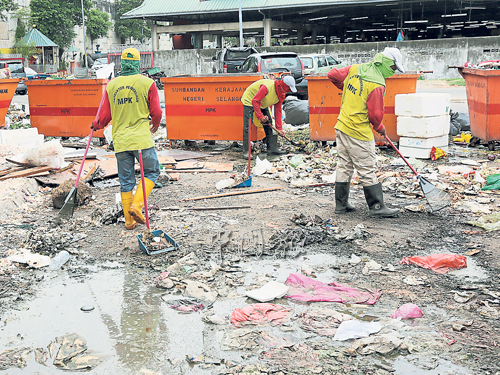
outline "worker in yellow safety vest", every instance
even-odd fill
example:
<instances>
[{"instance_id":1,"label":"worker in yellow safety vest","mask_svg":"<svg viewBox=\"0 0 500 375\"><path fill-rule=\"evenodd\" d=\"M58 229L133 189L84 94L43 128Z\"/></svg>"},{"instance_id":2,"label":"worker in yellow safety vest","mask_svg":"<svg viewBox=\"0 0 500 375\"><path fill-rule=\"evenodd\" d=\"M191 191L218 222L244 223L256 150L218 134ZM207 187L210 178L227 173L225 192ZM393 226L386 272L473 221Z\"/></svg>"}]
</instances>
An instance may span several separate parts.
<instances>
[{"instance_id":1,"label":"worker in yellow safety vest","mask_svg":"<svg viewBox=\"0 0 500 375\"><path fill-rule=\"evenodd\" d=\"M157 87L153 80L139 73L140 61L140 55L138 50L134 48L128 48L123 51L121 58L121 71L120 76L110 81L107 85L97 120L91 125L95 129L103 129L112 119L112 138L117 161L119 179L121 186L121 199L124 212L126 229L134 229L138 223L145 224L145 219L142 210L144 203L142 180L139 184L134 197L133 190L136 183L135 174L135 159L139 160L138 150L142 150L146 192L146 198L150 194L160 173L160 168L151 133L157 132L162 116Z\"/></svg>"},{"instance_id":2,"label":"worker in yellow safety vest","mask_svg":"<svg viewBox=\"0 0 500 375\"><path fill-rule=\"evenodd\" d=\"M277 131L283 136L282 125L282 104L288 92L296 92L295 80L291 75L287 75L280 79L276 80L266 79L259 80L251 84L245 91L241 99L244 107L243 114L243 158L248 157L249 135L249 123L251 119L253 124L261 129L263 126L266 136L267 154L272 155L278 155L285 153L278 148L277 141L277 135L273 133L273 129L268 125L272 124L272 117L269 108L274 105L275 122Z\"/></svg>"},{"instance_id":3,"label":"worker in yellow safety vest","mask_svg":"<svg viewBox=\"0 0 500 375\"><path fill-rule=\"evenodd\" d=\"M386 89L385 79L393 75L396 69L404 73L401 53L398 48L388 48L381 53L377 53L371 62L333 69L327 74L330 81L339 89L343 91L340 112L335 127L338 156L335 188L336 214L354 211L355 207L348 203L350 183L355 169L357 170L360 184L363 186L365 198L369 208L369 216L380 217L390 217L397 216L399 210L389 208L384 204L382 187L376 175L375 141L370 123L375 131L385 137L386 132L382 121L384 114L384 97Z\"/></svg>"}]
</instances>

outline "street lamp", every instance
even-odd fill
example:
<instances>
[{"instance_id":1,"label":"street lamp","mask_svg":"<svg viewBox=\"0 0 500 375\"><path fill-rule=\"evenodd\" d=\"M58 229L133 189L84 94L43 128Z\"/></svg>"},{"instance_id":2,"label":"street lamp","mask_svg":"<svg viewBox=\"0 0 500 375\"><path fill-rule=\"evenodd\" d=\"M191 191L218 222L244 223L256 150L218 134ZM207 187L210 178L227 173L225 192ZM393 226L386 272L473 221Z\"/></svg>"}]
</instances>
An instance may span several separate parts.
<instances>
[{"instance_id":1,"label":"street lamp","mask_svg":"<svg viewBox=\"0 0 500 375\"><path fill-rule=\"evenodd\" d=\"M85 68L88 68L87 58L86 45L86 37L85 30L84 13L84 9L83 0L81 0L82 14L83 33L84 48L84 52Z\"/></svg>"},{"instance_id":2,"label":"street lamp","mask_svg":"<svg viewBox=\"0 0 500 375\"><path fill-rule=\"evenodd\" d=\"M239 0L239 33L240 47L243 47L243 36L242 19L242 0Z\"/></svg>"}]
</instances>

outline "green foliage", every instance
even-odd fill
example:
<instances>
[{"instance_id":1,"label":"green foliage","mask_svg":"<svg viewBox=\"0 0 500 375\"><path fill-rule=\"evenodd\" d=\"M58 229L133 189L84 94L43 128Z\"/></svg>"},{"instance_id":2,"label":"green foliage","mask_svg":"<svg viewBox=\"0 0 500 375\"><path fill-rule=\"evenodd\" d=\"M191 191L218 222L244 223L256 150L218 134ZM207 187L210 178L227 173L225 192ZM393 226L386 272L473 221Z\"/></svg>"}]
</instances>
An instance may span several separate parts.
<instances>
[{"instance_id":1,"label":"green foliage","mask_svg":"<svg viewBox=\"0 0 500 375\"><path fill-rule=\"evenodd\" d=\"M86 32L90 37L92 41L98 38L107 36L107 34L113 24L109 20L109 15L96 8L94 8L86 13Z\"/></svg>"},{"instance_id":2,"label":"green foliage","mask_svg":"<svg viewBox=\"0 0 500 375\"><path fill-rule=\"evenodd\" d=\"M450 86L465 86L465 79L463 78L456 78L452 79L445 79L445 81L447 81Z\"/></svg>"},{"instance_id":3,"label":"green foliage","mask_svg":"<svg viewBox=\"0 0 500 375\"><path fill-rule=\"evenodd\" d=\"M59 69L62 70L66 70L68 68L69 64L67 61L61 60L59 64Z\"/></svg>"},{"instance_id":4,"label":"green foliage","mask_svg":"<svg viewBox=\"0 0 500 375\"><path fill-rule=\"evenodd\" d=\"M23 7L21 8L20 8L12 14L13 18L17 18L17 24L15 34L15 41L17 42L25 36L29 29L31 15L30 13L30 9L27 7Z\"/></svg>"},{"instance_id":5,"label":"green foliage","mask_svg":"<svg viewBox=\"0 0 500 375\"><path fill-rule=\"evenodd\" d=\"M5 21L6 19L4 12L8 12L17 10L18 9L18 5L12 0L0 0L0 20Z\"/></svg>"},{"instance_id":6,"label":"green foliage","mask_svg":"<svg viewBox=\"0 0 500 375\"><path fill-rule=\"evenodd\" d=\"M131 38L142 41L146 38L150 38L150 22L138 19L119 19L123 14L142 5L143 0L116 0L115 2L116 6L115 31L118 36L123 39L127 39Z\"/></svg>"},{"instance_id":7,"label":"green foliage","mask_svg":"<svg viewBox=\"0 0 500 375\"><path fill-rule=\"evenodd\" d=\"M25 59L29 59L31 56L35 55L39 52L34 42L27 44L22 43L18 43L16 47L14 49L15 53L21 54Z\"/></svg>"},{"instance_id":8,"label":"green foliage","mask_svg":"<svg viewBox=\"0 0 500 375\"><path fill-rule=\"evenodd\" d=\"M31 128L31 123L23 124L23 122L19 122L17 123L12 123L9 128L10 129L26 129Z\"/></svg>"},{"instance_id":9,"label":"green foliage","mask_svg":"<svg viewBox=\"0 0 500 375\"><path fill-rule=\"evenodd\" d=\"M82 17L81 0L31 0L30 6L32 22L36 25L39 30L57 44L60 48L60 56L65 49L69 47L75 35L73 30L74 26L82 24ZM91 0L84 0L84 6L86 15L92 6Z\"/></svg>"}]
</instances>

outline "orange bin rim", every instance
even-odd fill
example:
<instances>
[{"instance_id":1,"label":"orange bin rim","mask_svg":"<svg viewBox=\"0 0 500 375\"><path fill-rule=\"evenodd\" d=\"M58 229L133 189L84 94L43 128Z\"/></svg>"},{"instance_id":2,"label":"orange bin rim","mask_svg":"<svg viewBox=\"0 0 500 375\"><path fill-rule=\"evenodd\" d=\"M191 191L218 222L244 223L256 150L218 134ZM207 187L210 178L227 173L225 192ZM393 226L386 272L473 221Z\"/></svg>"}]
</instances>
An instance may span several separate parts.
<instances>
[{"instance_id":1,"label":"orange bin rim","mask_svg":"<svg viewBox=\"0 0 500 375\"><path fill-rule=\"evenodd\" d=\"M419 77L423 74L417 73L405 73L401 74L396 74L386 79L403 79ZM305 78L307 80L323 80L327 77L327 73L316 73L314 74L306 75Z\"/></svg>"},{"instance_id":2,"label":"orange bin rim","mask_svg":"<svg viewBox=\"0 0 500 375\"><path fill-rule=\"evenodd\" d=\"M161 81L165 83L177 82L188 83L192 82L197 83L202 82L213 83L211 82L219 83L222 85L227 82L255 81L256 78L261 79L263 74L253 73L251 74L221 74L199 75L184 75L180 76L168 77L161 78ZM222 82L220 79L222 76L224 79Z\"/></svg>"},{"instance_id":3,"label":"orange bin rim","mask_svg":"<svg viewBox=\"0 0 500 375\"><path fill-rule=\"evenodd\" d=\"M12 78L8 79L2 79L1 78L0 83L17 83L21 80L16 78L15 78Z\"/></svg>"},{"instance_id":4,"label":"orange bin rim","mask_svg":"<svg viewBox=\"0 0 500 375\"><path fill-rule=\"evenodd\" d=\"M45 86L68 85L84 85L100 83L101 84L107 83L108 79L56 79L58 80L52 79L45 80L26 80L25 83L29 86Z\"/></svg>"},{"instance_id":5,"label":"orange bin rim","mask_svg":"<svg viewBox=\"0 0 500 375\"><path fill-rule=\"evenodd\" d=\"M479 69L467 68L463 68L461 73L483 76L500 76L500 70L496 69Z\"/></svg>"}]
</instances>

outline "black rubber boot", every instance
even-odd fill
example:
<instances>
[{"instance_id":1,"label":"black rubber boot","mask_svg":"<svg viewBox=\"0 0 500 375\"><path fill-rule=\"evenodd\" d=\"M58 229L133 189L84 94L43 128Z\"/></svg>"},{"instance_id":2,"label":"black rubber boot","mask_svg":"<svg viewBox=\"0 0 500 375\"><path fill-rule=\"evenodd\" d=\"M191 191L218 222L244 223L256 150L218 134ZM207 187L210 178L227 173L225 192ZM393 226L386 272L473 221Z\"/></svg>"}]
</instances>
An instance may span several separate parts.
<instances>
[{"instance_id":1,"label":"black rubber boot","mask_svg":"<svg viewBox=\"0 0 500 375\"><path fill-rule=\"evenodd\" d=\"M286 152L279 149L278 146L277 140L279 135L273 134L273 130L272 128L268 126L264 126L264 131L265 129L266 136L267 154L270 155L281 155L286 154Z\"/></svg>"},{"instance_id":2,"label":"black rubber boot","mask_svg":"<svg viewBox=\"0 0 500 375\"><path fill-rule=\"evenodd\" d=\"M369 216L376 217L393 217L397 216L400 211L399 209L391 209L386 206L383 201L383 194L381 182L377 184L367 187L363 187L366 200L369 207Z\"/></svg>"},{"instance_id":3,"label":"black rubber boot","mask_svg":"<svg viewBox=\"0 0 500 375\"><path fill-rule=\"evenodd\" d=\"M343 214L343 213L355 211L356 209L355 207L348 203L350 184L350 182L335 182L335 203L336 201L335 212L337 214Z\"/></svg>"}]
</instances>

